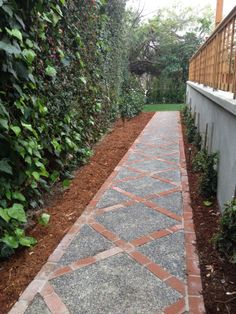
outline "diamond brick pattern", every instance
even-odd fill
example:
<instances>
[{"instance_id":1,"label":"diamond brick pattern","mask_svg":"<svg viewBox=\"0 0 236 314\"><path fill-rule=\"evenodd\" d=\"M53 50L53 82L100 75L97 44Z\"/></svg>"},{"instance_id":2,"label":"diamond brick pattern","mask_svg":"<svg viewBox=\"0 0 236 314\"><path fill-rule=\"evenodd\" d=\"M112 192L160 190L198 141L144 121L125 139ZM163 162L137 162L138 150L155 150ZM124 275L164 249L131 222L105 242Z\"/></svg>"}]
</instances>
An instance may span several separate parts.
<instances>
[{"instance_id":1,"label":"diamond brick pattern","mask_svg":"<svg viewBox=\"0 0 236 314\"><path fill-rule=\"evenodd\" d=\"M201 293L201 281L196 250L193 244L196 238L193 225L188 183L186 179L186 167L179 113L175 112L156 113L109 178L51 255L48 261L27 288L9 313L13 314L30 313L49 314L75 314L79 313L98 314L114 313L155 314L160 313L169 314L186 313L197 314L204 313L204 305Z\"/></svg>"}]
</instances>

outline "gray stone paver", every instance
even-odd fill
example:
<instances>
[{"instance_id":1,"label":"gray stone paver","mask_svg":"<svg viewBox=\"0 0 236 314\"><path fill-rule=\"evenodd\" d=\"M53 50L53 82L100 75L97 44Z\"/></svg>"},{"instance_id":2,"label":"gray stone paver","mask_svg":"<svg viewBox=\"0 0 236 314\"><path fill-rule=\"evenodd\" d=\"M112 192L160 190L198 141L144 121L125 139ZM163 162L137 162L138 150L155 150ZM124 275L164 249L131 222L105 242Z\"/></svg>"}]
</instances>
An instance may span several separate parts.
<instances>
[{"instance_id":1,"label":"gray stone paver","mask_svg":"<svg viewBox=\"0 0 236 314\"><path fill-rule=\"evenodd\" d=\"M129 163L133 161L143 160L145 157L142 155L136 152L134 152L130 154L127 160Z\"/></svg>"},{"instance_id":2,"label":"gray stone paver","mask_svg":"<svg viewBox=\"0 0 236 314\"><path fill-rule=\"evenodd\" d=\"M97 204L96 207L98 208L102 208L107 207L118 204L124 202L129 201L130 199L129 197L125 195L118 192L119 191L108 189L103 195L100 200Z\"/></svg>"},{"instance_id":3,"label":"gray stone paver","mask_svg":"<svg viewBox=\"0 0 236 314\"><path fill-rule=\"evenodd\" d=\"M166 148L165 148L158 146L150 146L143 144L139 144L138 143L137 148L140 152L142 151L145 155L154 156L152 157L157 157L172 153L171 151Z\"/></svg>"},{"instance_id":4,"label":"gray stone paver","mask_svg":"<svg viewBox=\"0 0 236 314\"><path fill-rule=\"evenodd\" d=\"M47 306L43 299L40 295L36 295L32 302L29 306L25 312L25 314L52 314L48 307Z\"/></svg>"},{"instance_id":5,"label":"gray stone paver","mask_svg":"<svg viewBox=\"0 0 236 314\"><path fill-rule=\"evenodd\" d=\"M160 264L165 269L169 271L173 275L180 279L185 280L185 263L184 258L185 260L184 247L184 236L182 232L176 232L178 233L171 234L167 236L153 241L140 247L138 251L144 254L156 263Z\"/></svg>"},{"instance_id":6,"label":"gray stone paver","mask_svg":"<svg viewBox=\"0 0 236 314\"><path fill-rule=\"evenodd\" d=\"M59 263L61 265L65 265L90 256L93 256L101 252L109 249L113 247L113 244L93 229L87 225L86 225L81 228L81 229L79 233L73 240L69 246L66 252L60 260Z\"/></svg>"},{"instance_id":7,"label":"gray stone paver","mask_svg":"<svg viewBox=\"0 0 236 314\"><path fill-rule=\"evenodd\" d=\"M135 194L135 195L143 197L147 195L166 191L175 187L174 185L160 181L160 180L149 177L142 177L144 178L134 179L132 181L120 182L116 184L116 186L128 192Z\"/></svg>"},{"instance_id":8,"label":"gray stone paver","mask_svg":"<svg viewBox=\"0 0 236 314\"><path fill-rule=\"evenodd\" d=\"M172 193L168 195L161 197L156 198L152 198L152 202L153 202L162 207L176 214L181 216L183 211L182 196L180 192L175 192L177 193Z\"/></svg>"},{"instance_id":9,"label":"gray stone paver","mask_svg":"<svg viewBox=\"0 0 236 314\"><path fill-rule=\"evenodd\" d=\"M177 221L162 214L142 204L137 204L130 206L117 210L111 211L97 217L96 220L110 230L126 241L130 241L155 231L176 225Z\"/></svg>"},{"instance_id":10,"label":"gray stone paver","mask_svg":"<svg viewBox=\"0 0 236 314\"><path fill-rule=\"evenodd\" d=\"M158 176L162 178L167 179L176 183L179 183L181 179L180 172L179 170L167 170L169 171L165 171L157 173Z\"/></svg>"},{"instance_id":11,"label":"gray stone paver","mask_svg":"<svg viewBox=\"0 0 236 314\"><path fill-rule=\"evenodd\" d=\"M129 314L133 313L142 314L155 313L162 308L170 304L175 302L180 298L180 294L173 289L168 287L154 275L130 258L125 254L119 254L103 261L86 267L82 269L52 280L51 283L55 289L56 293L60 296L71 313L81 314L114 313L120 314L125 313Z\"/></svg>"},{"instance_id":12,"label":"gray stone paver","mask_svg":"<svg viewBox=\"0 0 236 314\"><path fill-rule=\"evenodd\" d=\"M115 180L126 179L124 178L131 177L135 177L141 174L138 173L133 171L131 171L131 170L124 167L121 167L121 168L118 173L116 177L115 176Z\"/></svg>"},{"instance_id":13,"label":"gray stone paver","mask_svg":"<svg viewBox=\"0 0 236 314\"><path fill-rule=\"evenodd\" d=\"M136 168L142 171L146 171L151 172L159 171L168 169L171 167L175 167L164 161L158 160L144 160L146 161L133 162L131 166L132 167Z\"/></svg>"}]
</instances>

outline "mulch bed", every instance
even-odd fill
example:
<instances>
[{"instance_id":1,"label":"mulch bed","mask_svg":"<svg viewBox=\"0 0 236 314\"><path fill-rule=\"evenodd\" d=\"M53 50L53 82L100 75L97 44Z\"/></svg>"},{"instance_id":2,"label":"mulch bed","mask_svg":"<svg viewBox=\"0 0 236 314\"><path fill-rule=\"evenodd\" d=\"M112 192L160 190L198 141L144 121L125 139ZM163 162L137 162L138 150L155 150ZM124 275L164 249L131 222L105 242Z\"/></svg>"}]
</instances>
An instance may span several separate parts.
<instances>
[{"instance_id":1,"label":"mulch bed","mask_svg":"<svg viewBox=\"0 0 236 314\"><path fill-rule=\"evenodd\" d=\"M216 199L211 207L207 207L202 203L207 199L205 199L199 195L198 180L199 182L199 174L192 172L192 161L196 151L195 147L187 142L187 138L185 132L185 126L183 126L185 149L187 164L188 174L193 212L193 217L197 239L197 247L200 263L201 274L203 287L203 295L207 314L223 314L236 313L236 266L224 260L214 248L211 241L214 234L218 231L220 214L219 208ZM191 148L191 156L189 156L189 148Z\"/></svg>"},{"instance_id":2,"label":"mulch bed","mask_svg":"<svg viewBox=\"0 0 236 314\"><path fill-rule=\"evenodd\" d=\"M47 200L48 207L44 209L51 215L50 223L46 228L36 224L28 233L37 238L38 244L32 249L18 251L12 258L0 264L0 313L6 314L17 300L26 287L36 275L65 234L81 214L90 201L108 177L151 118L154 113L143 113L124 124L120 120L114 124L112 131L95 147L93 156L88 164L82 167L75 173L75 177L72 182L69 188L65 191L58 187L54 189L53 197L50 196Z\"/></svg>"}]
</instances>

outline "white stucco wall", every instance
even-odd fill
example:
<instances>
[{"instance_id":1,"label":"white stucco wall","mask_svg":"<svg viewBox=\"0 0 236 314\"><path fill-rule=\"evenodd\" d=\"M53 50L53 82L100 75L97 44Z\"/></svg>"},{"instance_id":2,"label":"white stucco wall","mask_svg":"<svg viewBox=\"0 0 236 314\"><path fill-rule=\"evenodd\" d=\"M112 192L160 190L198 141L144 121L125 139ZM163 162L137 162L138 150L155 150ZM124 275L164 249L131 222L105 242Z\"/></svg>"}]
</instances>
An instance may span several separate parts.
<instances>
[{"instance_id":1,"label":"white stucco wall","mask_svg":"<svg viewBox=\"0 0 236 314\"><path fill-rule=\"evenodd\" d=\"M210 88L193 82L187 82L187 87L186 102L188 106L190 106L193 113L195 112L196 119L196 123L203 138L204 138L208 124L207 141L208 150L212 152L219 152L218 178L218 191L217 195L219 203L222 209L225 202L231 200L235 190L236 184L236 100L233 100L233 94L219 91L214 91Z\"/></svg>"}]
</instances>

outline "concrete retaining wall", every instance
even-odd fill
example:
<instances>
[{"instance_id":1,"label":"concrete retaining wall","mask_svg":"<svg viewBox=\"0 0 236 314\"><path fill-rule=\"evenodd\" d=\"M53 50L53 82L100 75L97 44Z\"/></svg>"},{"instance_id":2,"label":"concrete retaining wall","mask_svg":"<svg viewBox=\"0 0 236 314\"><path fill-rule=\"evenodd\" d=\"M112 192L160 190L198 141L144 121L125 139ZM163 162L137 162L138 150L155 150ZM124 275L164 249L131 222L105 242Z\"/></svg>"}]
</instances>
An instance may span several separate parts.
<instances>
[{"instance_id":1,"label":"concrete retaining wall","mask_svg":"<svg viewBox=\"0 0 236 314\"><path fill-rule=\"evenodd\" d=\"M207 142L208 152L219 152L218 179L218 191L217 195L219 203L222 209L225 202L231 200L235 190L236 184L236 100L233 100L232 94L219 91L213 91L212 88L205 87L202 85L191 82L187 82L187 87L186 102L194 114L195 111L195 120L199 130L203 138L204 138L206 134Z\"/></svg>"}]
</instances>

